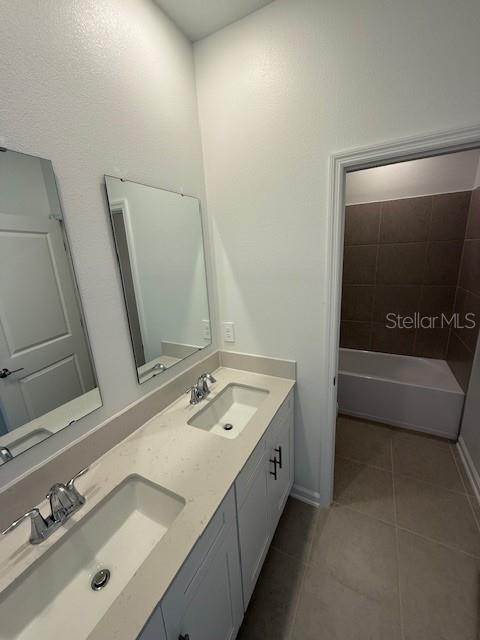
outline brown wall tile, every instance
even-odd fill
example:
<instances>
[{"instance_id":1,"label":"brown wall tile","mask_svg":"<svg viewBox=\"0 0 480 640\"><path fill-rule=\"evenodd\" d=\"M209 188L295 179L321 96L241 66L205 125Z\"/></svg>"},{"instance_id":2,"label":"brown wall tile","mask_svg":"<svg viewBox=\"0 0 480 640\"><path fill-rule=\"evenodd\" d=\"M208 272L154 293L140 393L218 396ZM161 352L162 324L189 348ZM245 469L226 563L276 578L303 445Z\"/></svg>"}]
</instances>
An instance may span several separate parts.
<instances>
[{"instance_id":1,"label":"brown wall tile","mask_svg":"<svg viewBox=\"0 0 480 640\"><path fill-rule=\"evenodd\" d=\"M443 328L421 329L422 328L416 330L415 355L421 357L430 358L445 359L447 354L447 350L450 332L448 328Z\"/></svg>"},{"instance_id":2,"label":"brown wall tile","mask_svg":"<svg viewBox=\"0 0 480 640\"><path fill-rule=\"evenodd\" d=\"M342 292L342 309L341 316L344 321L372 321L373 305L375 287L372 285L344 285Z\"/></svg>"},{"instance_id":3,"label":"brown wall tile","mask_svg":"<svg viewBox=\"0 0 480 640\"><path fill-rule=\"evenodd\" d=\"M480 186L472 192L469 215L468 220L466 234L466 238L471 239L480 239Z\"/></svg>"},{"instance_id":4,"label":"brown wall tile","mask_svg":"<svg viewBox=\"0 0 480 640\"><path fill-rule=\"evenodd\" d=\"M426 243L408 243L406 244L394 244L380 245L378 257L377 276L377 283L382 284L422 284L424 271L425 259Z\"/></svg>"},{"instance_id":5,"label":"brown wall tile","mask_svg":"<svg viewBox=\"0 0 480 640\"><path fill-rule=\"evenodd\" d=\"M454 306L456 289L455 286L423 286L420 301L419 310L422 315L435 316L443 314L452 314Z\"/></svg>"},{"instance_id":6,"label":"brown wall tile","mask_svg":"<svg viewBox=\"0 0 480 640\"><path fill-rule=\"evenodd\" d=\"M449 351L450 329L437 327L432 329L394 330L386 328L386 315L392 313L412 317L417 311L423 316L451 316L458 290L457 309L459 313L474 312L480 314L480 188L472 192L462 192L376 203L348 206L346 210L344 284L342 299L342 346L437 358L444 358L462 350L454 340ZM477 336L474 330L458 330L456 337L465 348L473 351ZM464 291L457 289L460 274ZM457 358L457 370L462 370L461 359ZM465 233L474 240L464 241Z\"/></svg>"},{"instance_id":7,"label":"brown wall tile","mask_svg":"<svg viewBox=\"0 0 480 640\"><path fill-rule=\"evenodd\" d=\"M378 238L380 218L380 203L372 203L347 206L345 210L345 245L374 244L378 243Z\"/></svg>"},{"instance_id":8,"label":"brown wall tile","mask_svg":"<svg viewBox=\"0 0 480 640\"><path fill-rule=\"evenodd\" d=\"M474 314L475 318L476 326L472 328L463 328L459 327L452 329L466 346L474 353L479 332L480 312L480 297L472 293L461 288L458 288L454 311L459 317L459 322L463 325L469 325L470 316L466 314Z\"/></svg>"},{"instance_id":9,"label":"brown wall tile","mask_svg":"<svg viewBox=\"0 0 480 640\"><path fill-rule=\"evenodd\" d=\"M465 289L480 295L480 239L467 239L464 244L460 280L460 286Z\"/></svg>"},{"instance_id":10,"label":"brown wall tile","mask_svg":"<svg viewBox=\"0 0 480 640\"><path fill-rule=\"evenodd\" d=\"M424 280L424 284L441 285L456 285L458 280L458 275L462 251L463 241L434 241L429 243L427 251Z\"/></svg>"},{"instance_id":11,"label":"brown wall tile","mask_svg":"<svg viewBox=\"0 0 480 640\"><path fill-rule=\"evenodd\" d=\"M464 391L466 392L468 387L473 361L473 354L463 343L454 332L451 332L447 356L447 361L457 380Z\"/></svg>"},{"instance_id":12,"label":"brown wall tile","mask_svg":"<svg viewBox=\"0 0 480 640\"><path fill-rule=\"evenodd\" d=\"M382 208L380 228L380 243L416 242L421 241L426 241L428 237L432 203L432 196L420 197L395 200L382 203Z\"/></svg>"},{"instance_id":13,"label":"brown wall tile","mask_svg":"<svg viewBox=\"0 0 480 640\"><path fill-rule=\"evenodd\" d=\"M340 347L363 350L369 350L371 347L371 322L354 322L342 321L340 325Z\"/></svg>"},{"instance_id":14,"label":"brown wall tile","mask_svg":"<svg viewBox=\"0 0 480 640\"><path fill-rule=\"evenodd\" d=\"M375 280L375 274L377 254L377 245L364 245L360 246L346 246L344 252L343 279L344 284L374 284Z\"/></svg>"},{"instance_id":15,"label":"brown wall tile","mask_svg":"<svg viewBox=\"0 0 480 640\"><path fill-rule=\"evenodd\" d=\"M432 198L432 214L430 230L430 240L464 240L471 196L471 191L434 195Z\"/></svg>"},{"instance_id":16,"label":"brown wall tile","mask_svg":"<svg viewBox=\"0 0 480 640\"><path fill-rule=\"evenodd\" d=\"M375 298L373 312L373 321L385 323L387 314L392 313L408 316L412 315L418 310L421 290L421 285L382 285L378 284L375 289Z\"/></svg>"},{"instance_id":17,"label":"brown wall tile","mask_svg":"<svg viewBox=\"0 0 480 640\"><path fill-rule=\"evenodd\" d=\"M403 329L389 328L383 323L372 323L372 350L386 353L407 355L411 355L414 349L415 329Z\"/></svg>"}]
</instances>

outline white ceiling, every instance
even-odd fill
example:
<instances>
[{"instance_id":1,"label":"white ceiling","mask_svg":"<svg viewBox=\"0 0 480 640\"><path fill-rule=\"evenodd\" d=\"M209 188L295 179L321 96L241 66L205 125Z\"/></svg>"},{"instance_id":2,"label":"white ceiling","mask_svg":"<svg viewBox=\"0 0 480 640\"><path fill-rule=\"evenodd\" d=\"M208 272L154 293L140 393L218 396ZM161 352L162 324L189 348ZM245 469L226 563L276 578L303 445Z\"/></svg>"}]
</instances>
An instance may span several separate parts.
<instances>
[{"instance_id":1,"label":"white ceiling","mask_svg":"<svg viewBox=\"0 0 480 640\"><path fill-rule=\"evenodd\" d=\"M154 0L164 11L193 42L210 34L272 2L272 0Z\"/></svg>"}]
</instances>

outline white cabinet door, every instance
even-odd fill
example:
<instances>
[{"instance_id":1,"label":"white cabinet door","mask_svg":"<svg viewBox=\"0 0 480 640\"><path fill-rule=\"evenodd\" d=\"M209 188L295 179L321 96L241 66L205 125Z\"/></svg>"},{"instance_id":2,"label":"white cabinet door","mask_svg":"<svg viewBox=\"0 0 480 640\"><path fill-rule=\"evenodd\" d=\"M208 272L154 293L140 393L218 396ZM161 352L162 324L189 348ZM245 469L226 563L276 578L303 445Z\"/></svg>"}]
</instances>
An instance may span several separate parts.
<instances>
[{"instance_id":1,"label":"white cabinet door","mask_svg":"<svg viewBox=\"0 0 480 640\"><path fill-rule=\"evenodd\" d=\"M243 605L237 529L235 519L233 494L228 495L226 501L232 502L225 511L219 510L170 587L161 604L167 636L167 640L234 640L243 618ZM217 526L217 521L228 523L227 528L221 528L205 555L198 552L204 542L210 539L211 528ZM233 510L230 519L230 508Z\"/></svg>"},{"instance_id":2,"label":"white cabinet door","mask_svg":"<svg viewBox=\"0 0 480 640\"><path fill-rule=\"evenodd\" d=\"M167 634L167 640L234 640L238 632L243 616L240 569L236 528L234 523L221 541L220 545L216 545L185 592L179 592L174 583L162 602L162 606Z\"/></svg>"},{"instance_id":3,"label":"white cabinet door","mask_svg":"<svg viewBox=\"0 0 480 640\"><path fill-rule=\"evenodd\" d=\"M293 441L294 431L293 426L294 422L293 415L293 397L286 400L291 403L286 412L278 418L270 428L267 441L267 449L270 454L269 458L276 462L270 462L270 472L268 476L268 495L271 523L272 537L275 530L289 494L293 483L294 455L294 445Z\"/></svg>"},{"instance_id":4,"label":"white cabinet door","mask_svg":"<svg viewBox=\"0 0 480 640\"><path fill-rule=\"evenodd\" d=\"M137 640L166 640L166 636L165 629L162 612L160 604L155 610L142 631Z\"/></svg>"},{"instance_id":5,"label":"white cabinet door","mask_svg":"<svg viewBox=\"0 0 480 640\"><path fill-rule=\"evenodd\" d=\"M238 489L242 484L237 485L237 495L238 522L241 562L244 602L245 610L248 605L271 541L271 532L268 502L268 482L267 477L268 459L264 441L261 445L260 457L255 460L256 465L248 477L248 484L243 492Z\"/></svg>"}]
</instances>

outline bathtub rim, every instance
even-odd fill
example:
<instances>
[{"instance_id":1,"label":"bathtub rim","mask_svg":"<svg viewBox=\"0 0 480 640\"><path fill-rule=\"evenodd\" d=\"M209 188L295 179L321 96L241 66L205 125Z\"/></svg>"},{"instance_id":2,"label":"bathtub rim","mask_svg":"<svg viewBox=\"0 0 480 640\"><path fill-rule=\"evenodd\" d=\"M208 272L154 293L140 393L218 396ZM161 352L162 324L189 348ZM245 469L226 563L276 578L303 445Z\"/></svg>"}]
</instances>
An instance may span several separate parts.
<instances>
[{"instance_id":1,"label":"bathtub rim","mask_svg":"<svg viewBox=\"0 0 480 640\"><path fill-rule=\"evenodd\" d=\"M455 377L446 360L441 360L448 367L451 374L452 380L456 385L458 389L447 389L440 387L397 380L383 376L361 373L357 373L340 368L340 362L338 366L338 375L346 375L371 380L381 381L403 386L407 386L439 391L456 395L466 395ZM430 358L426 358L418 356L412 356L367 350L353 349L340 346L338 352L340 357L341 350L353 353L370 354L385 356L396 357L419 361L432 360L437 360Z\"/></svg>"}]
</instances>

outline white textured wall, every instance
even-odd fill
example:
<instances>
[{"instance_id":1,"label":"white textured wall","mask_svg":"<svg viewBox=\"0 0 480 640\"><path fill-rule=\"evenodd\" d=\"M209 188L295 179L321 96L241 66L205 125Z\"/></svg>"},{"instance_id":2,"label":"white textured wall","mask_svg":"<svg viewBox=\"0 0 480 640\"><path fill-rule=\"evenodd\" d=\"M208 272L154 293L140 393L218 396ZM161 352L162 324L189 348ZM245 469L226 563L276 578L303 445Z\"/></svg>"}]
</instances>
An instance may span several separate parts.
<instances>
[{"instance_id":1,"label":"white textured wall","mask_svg":"<svg viewBox=\"0 0 480 640\"><path fill-rule=\"evenodd\" d=\"M137 382L103 186L103 173L117 175L204 198L204 186L192 49L190 44L151 0L20 0L0 0L0 145L52 159L56 173L104 404L102 409L5 466L0 475L0 482L6 482L43 455L66 443L159 385L159 377L139 387ZM179 372L175 367L160 378L164 381Z\"/></svg>"},{"instance_id":2,"label":"white textured wall","mask_svg":"<svg viewBox=\"0 0 480 640\"><path fill-rule=\"evenodd\" d=\"M399 163L348 173L346 179L346 188L345 197L347 205L444 193L473 190L480 157L480 150L470 150L462 152Z\"/></svg>"},{"instance_id":3,"label":"white textured wall","mask_svg":"<svg viewBox=\"0 0 480 640\"><path fill-rule=\"evenodd\" d=\"M326 430L325 416L327 384L325 362L326 223L329 155L338 151L432 131L476 124L480 121L480 76L477 69L480 56L480 3L476 0L406 0L402 1L358 0L280 0L194 45L209 209L216 226L215 242L221 319L236 322L236 350L293 358L298 361L298 397L296 421L296 483L329 499L321 479L320 458Z\"/></svg>"}]
</instances>

